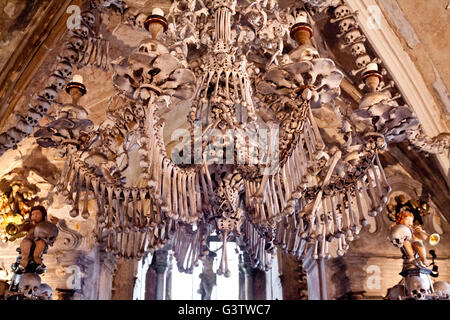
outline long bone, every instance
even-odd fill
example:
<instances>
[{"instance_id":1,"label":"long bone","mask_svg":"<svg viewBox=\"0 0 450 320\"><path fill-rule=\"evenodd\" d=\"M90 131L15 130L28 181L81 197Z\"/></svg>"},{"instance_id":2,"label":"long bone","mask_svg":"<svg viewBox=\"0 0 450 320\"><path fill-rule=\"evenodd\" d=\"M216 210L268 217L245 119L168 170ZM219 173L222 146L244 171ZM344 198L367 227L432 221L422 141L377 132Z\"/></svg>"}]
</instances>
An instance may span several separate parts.
<instances>
[{"instance_id":1,"label":"long bone","mask_svg":"<svg viewBox=\"0 0 450 320\"><path fill-rule=\"evenodd\" d=\"M278 195L276 191L275 183L275 179L276 179L273 175L270 179L269 183L270 183L272 197L275 210L275 215L274 217L275 221L279 221L281 218L280 211L281 213L280 203Z\"/></svg>"},{"instance_id":2,"label":"long bone","mask_svg":"<svg viewBox=\"0 0 450 320\"><path fill-rule=\"evenodd\" d=\"M125 231L124 230L123 225L124 216L123 218L123 213L121 209L121 205L120 201L121 197L122 189L121 187L115 187L114 190L114 204L115 202L114 208L115 214L113 215L114 217L114 225L113 227L121 232Z\"/></svg>"},{"instance_id":3,"label":"long bone","mask_svg":"<svg viewBox=\"0 0 450 320\"><path fill-rule=\"evenodd\" d=\"M281 208L280 212L284 212L283 211L286 206L286 200L285 195L282 188L280 178L281 173L279 170L276 175L275 175L277 191L278 198L280 199Z\"/></svg>"},{"instance_id":4,"label":"long bone","mask_svg":"<svg viewBox=\"0 0 450 320\"><path fill-rule=\"evenodd\" d=\"M286 195L287 202L288 201L291 199L291 188L289 182L288 184L287 174L288 176L286 165L284 165L282 169L282 176L283 184Z\"/></svg>"},{"instance_id":5,"label":"long bone","mask_svg":"<svg viewBox=\"0 0 450 320\"><path fill-rule=\"evenodd\" d=\"M305 140L308 153L309 157L309 159L312 163L314 161L315 147L314 149L313 143L311 137L306 125L305 124L305 128L303 131L304 140Z\"/></svg>"},{"instance_id":6,"label":"long bone","mask_svg":"<svg viewBox=\"0 0 450 320\"><path fill-rule=\"evenodd\" d=\"M84 49L79 56L79 60L78 61L80 66L84 66L88 63L85 63L85 59L88 55L88 52L90 48L92 51L93 43L93 38L91 37L87 37L86 41L88 41L85 44Z\"/></svg>"},{"instance_id":7,"label":"long bone","mask_svg":"<svg viewBox=\"0 0 450 320\"><path fill-rule=\"evenodd\" d=\"M82 185L85 179L85 175L87 172L86 168L81 167L79 171L78 177L76 185L74 203L73 208L70 212L70 216L73 217L77 217L79 214L79 204L81 193L81 191Z\"/></svg>"},{"instance_id":8,"label":"long bone","mask_svg":"<svg viewBox=\"0 0 450 320\"><path fill-rule=\"evenodd\" d=\"M314 201L307 204L303 210L304 214L308 216L314 216L316 210L320 202L325 187L328 183L334 170L334 169L342 154L340 150L337 150L329 160L331 163L327 173L322 183L322 184L321 188L316 197Z\"/></svg>"},{"instance_id":9,"label":"long bone","mask_svg":"<svg viewBox=\"0 0 450 320\"><path fill-rule=\"evenodd\" d=\"M387 181L385 173L383 167L380 162L378 154L378 151L376 151L375 157L377 165L381 173L382 179L383 182L387 191L387 193L389 193L391 192L391 188L389 185L388 181ZM387 201L387 196L386 194L386 199L383 198L383 202L386 203Z\"/></svg>"},{"instance_id":10,"label":"long bone","mask_svg":"<svg viewBox=\"0 0 450 320\"><path fill-rule=\"evenodd\" d=\"M99 203L99 211L100 215L97 216L99 221L103 226L107 218L107 215L108 207L106 203L107 194L106 185L99 177L96 177L95 181L96 180L98 179L99 183L99 190L100 188L99 194L99 198L97 199Z\"/></svg>"},{"instance_id":11,"label":"long bone","mask_svg":"<svg viewBox=\"0 0 450 320\"><path fill-rule=\"evenodd\" d=\"M317 260L319 258L318 251L319 240L315 238L314 243L313 256L312 254L313 259Z\"/></svg>"},{"instance_id":12,"label":"long bone","mask_svg":"<svg viewBox=\"0 0 450 320\"><path fill-rule=\"evenodd\" d=\"M318 126L312 113L312 111L310 107L308 107L309 117L307 117L307 119L306 123L311 126L314 134L314 137L316 141L316 149L319 150L323 150L325 146L325 145L322 139Z\"/></svg>"},{"instance_id":13,"label":"long bone","mask_svg":"<svg viewBox=\"0 0 450 320\"><path fill-rule=\"evenodd\" d=\"M73 169L73 174L71 178L70 176L70 190L68 190L67 195L63 193L65 195L69 197L69 201L73 204L74 200L74 194L76 187L77 182L78 184L78 178L80 169L80 165L77 161L76 163L75 161Z\"/></svg>"},{"instance_id":14,"label":"long bone","mask_svg":"<svg viewBox=\"0 0 450 320\"><path fill-rule=\"evenodd\" d=\"M362 195L364 200L365 200L368 210L368 214L370 217L370 211L373 206L373 203L370 197L369 196L367 189L367 186L364 180L365 180L365 176L364 176L360 179Z\"/></svg>"},{"instance_id":15,"label":"long bone","mask_svg":"<svg viewBox=\"0 0 450 320\"><path fill-rule=\"evenodd\" d=\"M164 169L164 173L163 192L162 197L163 199L164 207L162 207L162 210L167 213L169 217L172 217L172 205L171 192L172 194L171 187L171 179L172 171L174 167L174 165L170 160L166 159L166 165Z\"/></svg>"},{"instance_id":16,"label":"long bone","mask_svg":"<svg viewBox=\"0 0 450 320\"><path fill-rule=\"evenodd\" d=\"M107 229L111 231L113 228L112 224L113 206L113 199L114 185L112 184L107 184L106 187L108 198L107 220Z\"/></svg>"},{"instance_id":17,"label":"long bone","mask_svg":"<svg viewBox=\"0 0 450 320\"><path fill-rule=\"evenodd\" d=\"M196 205L195 190L195 186L194 177L195 173L191 171L188 176L188 182L187 186L189 191L189 195L190 215L189 222L192 223L196 220L197 209Z\"/></svg>"},{"instance_id":18,"label":"long bone","mask_svg":"<svg viewBox=\"0 0 450 320\"><path fill-rule=\"evenodd\" d=\"M299 138L297 145L299 149L299 158L301 162L304 166L304 170L303 171L304 175L302 178L303 181L306 181L308 177L308 163L306 153L304 149L304 145L302 137L302 133L301 135L300 133Z\"/></svg>"},{"instance_id":19,"label":"long bone","mask_svg":"<svg viewBox=\"0 0 450 320\"><path fill-rule=\"evenodd\" d=\"M196 205L197 209L196 216L196 220L197 220L201 217L202 213L202 194L200 190L200 177L201 173L200 172L196 172L194 173L195 177L195 181L194 183L195 187Z\"/></svg>"},{"instance_id":20,"label":"long bone","mask_svg":"<svg viewBox=\"0 0 450 320\"><path fill-rule=\"evenodd\" d=\"M143 188L139 188L140 209L139 222L139 227L142 231L143 230L146 228L147 224L147 218L145 212L145 205L146 199L147 189ZM151 206L150 205L149 211L153 210Z\"/></svg>"},{"instance_id":21,"label":"long bone","mask_svg":"<svg viewBox=\"0 0 450 320\"><path fill-rule=\"evenodd\" d=\"M348 210L346 210L344 202L345 190L344 192L340 192L336 195L338 195L338 200L341 210L341 217L342 215L341 221L341 225L342 225L341 229L345 236L349 233L352 233L351 228L351 224L349 215Z\"/></svg>"},{"instance_id":22,"label":"long bone","mask_svg":"<svg viewBox=\"0 0 450 320\"><path fill-rule=\"evenodd\" d=\"M91 179L93 176L93 175L88 173L85 177L85 189L83 206L81 214L82 218L87 219L89 218L88 204L90 188L91 183Z\"/></svg>"},{"instance_id":23,"label":"long bone","mask_svg":"<svg viewBox=\"0 0 450 320\"><path fill-rule=\"evenodd\" d=\"M178 199L179 195L177 191L178 189L178 182L179 168L177 167L175 167L173 171L172 182L172 205L173 215L173 219L177 219L179 218Z\"/></svg>"},{"instance_id":24,"label":"long bone","mask_svg":"<svg viewBox=\"0 0 450 320\"><path fill-rule=\"evenodd\" d=\"M377 215L378 211L379 203L377 195L375 190L373 186L373 182L374 182L368 170L366 174L368 180L367 183L369 191L369 194L372 201L372 211L369 211L369 216L375 217Z\"/></svg>"},{"instance_id":25,"label":"long bone","mask_svg":"<svg viewBox=\"0 0 450 320\"><path fill-rule=\"evenodd\" d=\"M377 209L380 214L383 209L384 205L383 199L385 196L385 194L382 189L381 182L378 176L377 171L375 166L374 165L368 170L371 170L375 178L376 189L377 193L378 191L377 200L379 200L378 204L379 204Z\"/></svg>"},{"instance_id":26,"label":"long bone","mask_svg":"<svg viewBox=\"0 0 450 320\"><path fill-rule=\"evenodd\" d=\"M72 157L70 154L69 156L64 163L60 178L58 181L57 186L58 190L60 191L64 190L63 187L66 180L66 177L69 170L71 170L72 162Z\"/></svg>"},{"instance_id":27,"label":"long bone","mask_svg":"<svg viewBox=\"0 0 450 320\"><path fill-rule=\"evenodd\" d=\"M349 214L351 221L351 230L355 233L353 234L358 234L359 232L358 224L354 215L353 204L352 197L350 189L348 189L347 192L347 198L349 206L348 208Z\"/></svg>"},{"instance_id":28,"label":"long bone","mask_svg":"<svg viewBox=\"0 0 450 320\"><path fill-rule=\"evenodd\" d=\"M293 157L291 156L287 158L286 164L288 167L292 183L291 191L293 192L292 196L294 196L294 194L298 186L300 186L301 181L297 175L297 172L294 163Z\"/></svg>"},{"instance_id":29,"label":"long bone","mask_svg":"<svg viewBox=\"0 0 450 320\"><path fill-rule=\"evenodd\" d=\"M159 191L160 195L159 203L162 211L164 212L168 212L169 208L167 204L167 180L169 164L170 162L168 158L164 157L163 156L162 167L162 174L161 183L159 187Z\"/></svg>"},{"instance_id":30,"label":"long bone","mask_svg":"<svg viewBox=\"0 0 450 320\"><path fill-rule=\"evenodd\" d=\"M160 199L161 197L161 184L163 167L163 163L164 157L158 152L158 148L154 148L156 154L155 154L154 158L155 160L153 168L153 177L155 181L156 185L155 186L156 190L155 195L156 199Z\"/></svg>"},{"instance_id":31,"label":"long bone","mask_svg":"<svg viewBox=\"0 0 450 320\"><path fill-rule=\"evenodd\" d=\"M123 224L124 232L127 233L131 231L130 225L129 208L129 198L131 191L129 188L123 188L123 191L124 199L122 207L123 209L123 218L124 216Z\"/></svg>"},{"instance_id":32,"label":"long bone","mask_svg":"<svg viewBox=\"0 0 450 320\"><path fill-rule=\"evenodd\" d=\"M337 204L335 200L335 196L333 194L330 198L331 202L331 206L332 210L333 218L335 222L335 231L332 233L334 233L336 237L342 237L343 233L341 227L341 220L338 216L336 209Z\"/></svg>"},{"instance_id":33,"label":"long bone","mask_svg":"<svg viewBox=\"0 0 450 320\"><path fill-rule=\"evenodd\" d=\"M94 199L96 200L97 208L97 219L98 221L99 217L103 215L104 209L102 206L100 199L101 196L99 188L100 178L95 176L94 175L91 181L92 187L93 185Z\"/></svg>"},{"instance_id":34,"label":"long bone","mask_svg":"<svg viewBox=\"0 0 450 320\"><path fill-rule=\"evenodd\" d=\"M209 196L208 192L209 188L207 185L205 178L205 172L203 166L202 168L197 175L199 175L199 179L201 183L203 196L204 200L204 204L207 206L211 205L210 204Z\"/></svg>"},{"instance_id":35,"label":"long bone","mask_svg":"<svg viewBox=\"0 0 450 320\"><path fill-rule=\"evenodd\" d=\"M292 157L297 168L297 173L300 180L300 183L299 187L303 182L304 184L305 177L305 173L302 167L302 163L300 159L300 156L298 151L298 147L299 148L298 143L295 149L294 149L291 157Z\"/></svg>"},{"instance_id":36,"label":"long bone","mask_svg":"<svg viewBox=\"0 0 450 320\"><path fill-rule=\"evenodd\" d=\"M269 176L268 172L264 172L260 187L257 192L255 196L258 200L262 202L263 200L266 187ZM272 153L274 152L272 144L272 138L271 136L268 142L268 146L267 159L271 159L272 157ZM265 165L266 169L271 165L269 161L267 161L269 162ZM273 125L272 123L268 125L272 130Z\"/></svg>"},{"instance_id":37,"label":"long bone","mask_svg":"<svg viewBox=\"0 0 450 320\"><path fill-rule=\"evenodd\" d=\"M330 220L328 214L329 210L328 205L328 201L330 197L326 197L322 199L322 205L323 209L326 234L326 240L327 242L331 242L334 238L334 232L335 222L332 221L334 220Z\"/></svg>"},{"instance_id":38,"label":"long bone","mask_svg":"<svg viewBox=\"0 0 450 320\"><path fill-rule=\"evenodd\" d=\"M275 215L274 203L273 202L272 194L270 186L270 178L267 185L266 194L267 192L265 202L267 210L267 219L270 227L274 223L274 219L273 219Z\"/></svg>"},{"instance_id":39,"label":"long bone","mask_svg":"<svg viewBox=\"0 0 450 320\"><path fill-rule=\"evenodd\" d=\"M62 185L61 189L64 196L69 196L69 190L68 192L69 182L73 180L71 180L71 176L74 172L76 176L76 173L75 160L71 160L65 175L61 175ZM70 156L70 159L72 159L72 156Z\"/></svg>"},{"instance_id":40,"label":"long bone","mask_svg":"<svg viewBox=\"0 0 450 320\"><path fill-rule=\"evenodd\" d=\"M355 194L360 221L361 226L363 227L367 226L368 222L364 215L364 212L362 207L361 194L358 188L358 185L356 181L355 185L356 191L355 189ZM361 188L362 190L362 185Z\"/></svg>"},{"instance_id":41,"label":"long bone","mask_svg":"<svg viewBox=\"0 0 450 320\"><path fill-rule=\"evenodd\" d=\"M181 170L177 176L177 192L179 208L180 213L180 217L181 221L186 222L187 222L186 215L187 217L187 213L185 213L184 200L183 192L182 181L184 177L184 172L182 171Z\"/></svg>"},{"instance_id":42,"label":"long bone","mask_svg":"<svg viewBox=\"0 0 450 320\"><path fill-rule=\"evenodd\" d=\"M131 189L132 205L132 209L131 220L130 225L131 229L135 231L138 230L139 226L137 214L137 206L139 189L137 188L133 188Z\"/></svg>"}]
</instances>

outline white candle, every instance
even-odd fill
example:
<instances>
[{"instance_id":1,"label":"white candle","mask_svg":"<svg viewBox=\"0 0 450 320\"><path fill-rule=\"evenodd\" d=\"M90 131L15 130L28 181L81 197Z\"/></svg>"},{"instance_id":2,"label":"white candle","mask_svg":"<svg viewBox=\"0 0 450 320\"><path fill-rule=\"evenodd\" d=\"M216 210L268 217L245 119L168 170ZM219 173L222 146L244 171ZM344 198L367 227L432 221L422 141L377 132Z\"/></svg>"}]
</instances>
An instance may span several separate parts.
<instances>
[{"instance_id":1,"label":"white candle","mask_svg":"<svg viewBox=\"0 0 450 320\"><path fill-rule=\"evenodd\" d=\"M307 23L307 18L305 14L300 13L297 17L296 19L296 23Z\"/></svg>"},{"instance_id":2,"label":"white candle","mask_svg":"<svg viewBox=\"0 0 450 320\"><path fill-rule=\"evenodd\" d=\"M80 75L74 75L73 78L73 80L71 81L83 84L83 77Z\"/></svg>"},{"instance_id":3,"label":"white candle","mask_svg":"<svg viewBox=\"0 0 450 320\"><path fill-rule=\"evenodd\" d=\"M366 71L378 71L378 65L375 63L369 63L366 68Z\"/></svg>"},{"instance_id":4,"label":"white candle","mask_svg":"<svg viewBox=\"0 0 450 320\"><path fill-rule=\"evenodd\" d=\"M155 15L164 16L164 13L162 9L158 8L154 8L152 11L152 15Z\"/></svg>"}]
</instances>

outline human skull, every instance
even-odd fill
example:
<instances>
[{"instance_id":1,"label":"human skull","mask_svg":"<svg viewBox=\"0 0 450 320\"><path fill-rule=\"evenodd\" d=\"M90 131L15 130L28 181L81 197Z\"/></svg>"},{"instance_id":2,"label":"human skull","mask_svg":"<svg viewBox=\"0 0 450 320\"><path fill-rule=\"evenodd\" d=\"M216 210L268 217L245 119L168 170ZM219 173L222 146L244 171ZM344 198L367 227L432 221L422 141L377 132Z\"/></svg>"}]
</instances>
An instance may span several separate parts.
<instances>
[{"instance_id":1,"label":"human skull","mask_svg":"<svg viewBox=\"0 0 450 320\"><path fill-rule=\"evenodd\" d=\"M86 26L82 24L79 24L81 25L77 28L73 30L73 34L83 38L87 38L89 34L89 28Z\"/></svg>"},{"instance_id":2,"label":"human skull","mask_svg":"<svg viewBox=\"0 0 450 320\"><path fill-rule=\"evenodd\" d=\"M57 74L53 74L50 78L49 76L48 85L53 87L57 89L57 90L61 90L65 87L66 81L63 77L58 76Z\"/></svg>"},{"instance_id":3,"label":"human skull","mask_svg":"<svg viewBox=\"0 0 450 320\"><path fill-rule=\"evenodd\" d=\"M69 40L73 47L74 48L79 51L81 51L83 50L85 46L84 39L75 35L71 37L70 40Z\"/></svg>"},{"instance_id":4,"label":"human skull","mask_svg":"<svg viewBox=\"0 0 450 320\"><path fill-rule=\"evenodd\" d=\"M412 233L410 229L406 226L401 224L397 224L391 228L389 238L392 244L397 247L400 248L402 247L405 240L410 240L412 236Z\"/></svg>"},{"instance_id":5,"label":"human skull","mask_svg":"<svg viewBox=\"0 0 450 320\"><path fill-rule=\"evenodd\" d=\"M30 135L34 130L33 126L28 123L25 119L20 119L22 120L19 120L16 126L17 129L22 132L26 135Z\"/></svg>"},{"instance_id":6,"label":"human skull","mask_svg":"<svg viewBox=\"0 0 450 320\"><path fill-rule=\"evenodd\" d=\"M36 111L42 115L47 113L51 106L49 102L41 99L37 99L36 102L33 107L34 111Z\"/></svg>"},{"instance_id":7,"label":"human skull","mask_svg":"<svg viewBox=\"0 0 450 320\"><path fill-rule=\"evenodd\" d=\"M10 128L7 132L8 136L10 137L11 141L14 145L18 143L24 138L26 134L25 134L17 129L18 128Z\"/></svg>"},{"instance_id":8,"label":"human skull","mask_svg":"<svg viewBox=\"0 0 450 320\"><path fill-rule=\"evenodd\" d=\"M62 57L67 59L70 63L75 63L78 61L79 55L77 51L70 47L68 47L63 51L62 56Z\"/></svg>"},{"instance_id":9,"label":"human skull","mask_svg":"<svg viewBox=\"0 0 450 320\"><path fill-rule=\"evenodd\" d=\"M39 96L46 100L50 102L55 100L58 96L58 94L56 90L51 87L46 87L46 88L41 91L40 90Z\"/></svg>"},{"instance_id":10,"label":"human skull","mask_svg":"<svg viewBox=\"0 0 450 320\"><path fill-rule=\"evenodd\" d=\"M92 27L94 25L95 21L95 16L91 13L86 11L81 14L83 21L90 27Z\"/></svg>"},{"instance_id":11,"label":"human skull","mask_svg":"<svg viewBox=\"0 0 450 320\"><path fill-rule=\"evenodd\" d=\"M35 229L34 234L36 240L39 239L44 240L47 245L52 246L53 246L54 243L59 232L59 231L56 225L52 223L47 221L43 221L38 224L37 225Z\"/></svg>"},{"instance_id":12,"label":"human skull","mask_svg":"<svg viewBox=\"0 0 450 320\"><path fill-rule=\"evenodd\" d=\"M0 134L0 145L7 147L11 147L15 144L11 136L4 132L5 133Z\"/></svg>"},{"instance_id":13,"label":"human skull","mask_svg":"<svg viewBox=\"0 0 450 320\"><path fill-rule=\"evenodd\" d=\"M163 45L159 42L152 39L147 39L143 41L142 41L139 46L138 48L138 52L144 54L152 56L160 55L162 54L169 53L168 49Z\"/></svg>"},{"instance_id":14,"label":"human skull","mask_svg":"<svg viewBox=\"0 0 450 320\"><path fill-rule=\"evenodd\" d=\"M337 19L339 19L343 17L348 16L351 12L350 8L344 5L341 5L336 8L334 12L336 20Z\"/></svg>"},{"instance_id":15,"label":"human skull","mask_svg":"<svg viewBox=\"0 0 450 320\"><path fill-rule=\"evenodd\" d=\"M339 23L339 29L341 34L345 33L350 30L350 29L356 25L356 21L352 18L348 18L343 20Z\"/></svg>"},{"instance_id":16,"label":"human skull","mask_svg":"<svg viewBox=\"0 0 450 320\"><path fill-rule=\"evenodd\" d=\"M347 44L353 43L354 41L354 40L358 39L361 35L360 31L358 30L353 30L349 32L345 35L345 40Z\"/></svg>"},{"instance_id":17,"label":"human skull","mask_svg":"<svg viewBox=\"0 0 450 320\"><path fill-rule=\"evenodd\" d=\"M444 281L437 281L439 282L435 282L433 285L434 292L439 293L437 294L445 295L448 297L450 297L450 285L448 282Z\"/></svg>"},{"instance_id":18,"label":"human skull","mask_svg":"<svg viewBox=\"0 0 450 320\"><path fill-rule=\"evenodd\" d=\"M38 289L37 296L40 300L52 300L52 289L49 285L45 283L41 283Z\"/></svg>"},{"instance_id":19,"label":"human skull","mask_svg":"<svg viewBox=\"0 0 450 320\"><path fill-rule=\"evenodd\" d=\"M66 79L71 77L72 75L73 69L70 63L69 63L65 61L60 61L62 62L59 62L56 68L56 69L61 76Z\"/></svg>"},{"instance_id":20,"label":"human skull","mask_svg":"<svg viewBox=\"0 0 450 320\"><path fill-rule=\"evenodd\" d=\"M18 288L20 293L29 299L33 299L35 298L41 283L41 279L39 275L31 273L25 273L20 276L19 284Z\"/></svg>"},{"instance_id":21,"label":"human skull","mask_svg":"<svg viewBox=\"0 0 450 320\"><path fill-rule=\"evenodd\" d=\"M145 28L144 24L147 18L147 15L143 13L141 13L136 16L136 26L138 26L140 28Z\"/></svg>"},{"instance_id":22,"label":"human skull","mask_svg":"<svg viewBox=\"0 0 450 320\"><path fill-rule=\"evenodd\" d=\"M33 109L29 109L25 117L26 122L30 125L32 126L36 126L42 118L42 114L38 112L37 112Z\"/></svg>"},{"instance_id":23,"label":"human skull","mask_svg":"<svg viewBox=\"0 0 450 320\"><path fill-rule=\"evenodd\" d=\"M390 300L401 300L399 299L405 296L405 289L404 285L396 285L393 287L388 289L386 297L383 299Z\"/></svg>"},{"instance_id":24,"label":"human skull","mask_svg":"<svg viewBox=\"0 0 450 320\"><path fill-rule=\"evenodd\" d=\"M426 296L430 289L430 284L424 277L418 276L409 276L406 281L406 286L409 297L410 296L417 300L425 300Z\"/></svg>"},{"instance_id":25,"label":"human skull","mask_svg":"<svg viewBox=\"0 0 450 320\"><path fill-rule=\"evenodd\" d=\"M140 13L138 9L130 7L131 8L127 8L124 14L124 21L134 26L136 25L136 18L139 13Z\"/></svg>"},{"instance_id":26,"label":"human skull","mask_svg":"<svg viewBox=\"0 0 450 320\"><path fill-rule=\"evenodd\" d=\"M370 56L368 55L360 55L362 56L358 56L358 58L356 60L356 64L358 68L362 68L368 65L371 61Z\"/></svg>"},{"instance_id":27,"label":"human skull","mask_svg":"<svg viewBox=\"0 0 450 320\"><path fill-rule=\"evenodd\" d=\"M359 42L352 45L351 50L353 56L360 56L366 54L366 50L365 46L363 42Z\"/></svg>"}]
</instances>

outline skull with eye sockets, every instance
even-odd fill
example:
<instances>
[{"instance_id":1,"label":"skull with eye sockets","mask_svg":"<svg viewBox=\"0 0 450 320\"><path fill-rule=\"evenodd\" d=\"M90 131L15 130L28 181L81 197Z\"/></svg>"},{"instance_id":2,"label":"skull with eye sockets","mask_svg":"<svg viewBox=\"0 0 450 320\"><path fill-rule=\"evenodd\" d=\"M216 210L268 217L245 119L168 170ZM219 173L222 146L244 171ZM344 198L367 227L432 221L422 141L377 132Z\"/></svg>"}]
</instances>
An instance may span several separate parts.
<instances>
[{"instance_id":1,"label":"skull with eye sockets","mask_svg":"<svg viewBox=\"0 0 450 320\"><path fill-rule=\"evenodd\" d=\"M410 240L412 236L412 234L411 229L406 226L401 224L397 224L391 228L389 238L392 244L400 249L403 245L404 241L409 240Z\"/></svg>"},{"instance_id":2,"label":"skull with eye sockets","mask_svg":"<svg viewBox=\"0 0 450 320\"><path fill-rule=\"evenodd\" d=\"M20 277L18 289L19 289L19 293L21 294L27 299L33 300L36 299L36 295L38 292L39 287L41 283L41 279L39 275L31 273L25 273L20 276Z\"/></svg>"},{"instance_id":3,"label":"skull with eye sockets","mask_svg":"<svg viewBox=\"0 0 450 320\"><path fill-rule=\"evenodd\" d=\"M430 284L424 277L418 276L409 276L406 280L406 287L410 297L411 296L417 300L425 300L428 293L430 289Z\"/></svg>"},{"instance_id":4,"label":"skull with eye sockets","mask_svg":"<svg viewBox=\"0 0 450 320\"><path fill-rule=\"evenodd\" d=\"M351 12L350 8L345 5L337 6L334 12L335 18L338 19L342 18L349 15Z\"/></svg>"}]
</instances>

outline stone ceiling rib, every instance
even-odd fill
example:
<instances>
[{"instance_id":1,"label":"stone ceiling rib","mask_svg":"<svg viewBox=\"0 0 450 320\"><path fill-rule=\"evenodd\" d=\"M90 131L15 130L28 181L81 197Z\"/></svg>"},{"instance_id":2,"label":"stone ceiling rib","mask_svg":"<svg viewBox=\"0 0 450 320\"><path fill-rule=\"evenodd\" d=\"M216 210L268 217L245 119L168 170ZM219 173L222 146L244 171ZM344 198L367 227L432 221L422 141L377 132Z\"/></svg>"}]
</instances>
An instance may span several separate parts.
<instances>
[{"instance_id":1,"label":"stone ceiling rib","mask_svg":"<svg viewBox=\"0 0 450 320\"><path fill-rule=\"evenodd\" d=\"M361 28L383 62L385 66L395 81L405 100L408 104L415 112L426 134L433 137L443 132L449 132L449 127L447 122L439 117L442 112L429 91L419 71L409 56L405 51L399 39L392 29L383 15L380 16L381 28L369 28L368 23L372 19L370 7L378 6L376 0L346 0L346 2L354 11L359 10L357 17ZM450 160L447 154L438 154L437 157L448 186L450 186Z\"/></svg>"}]
</instances>

